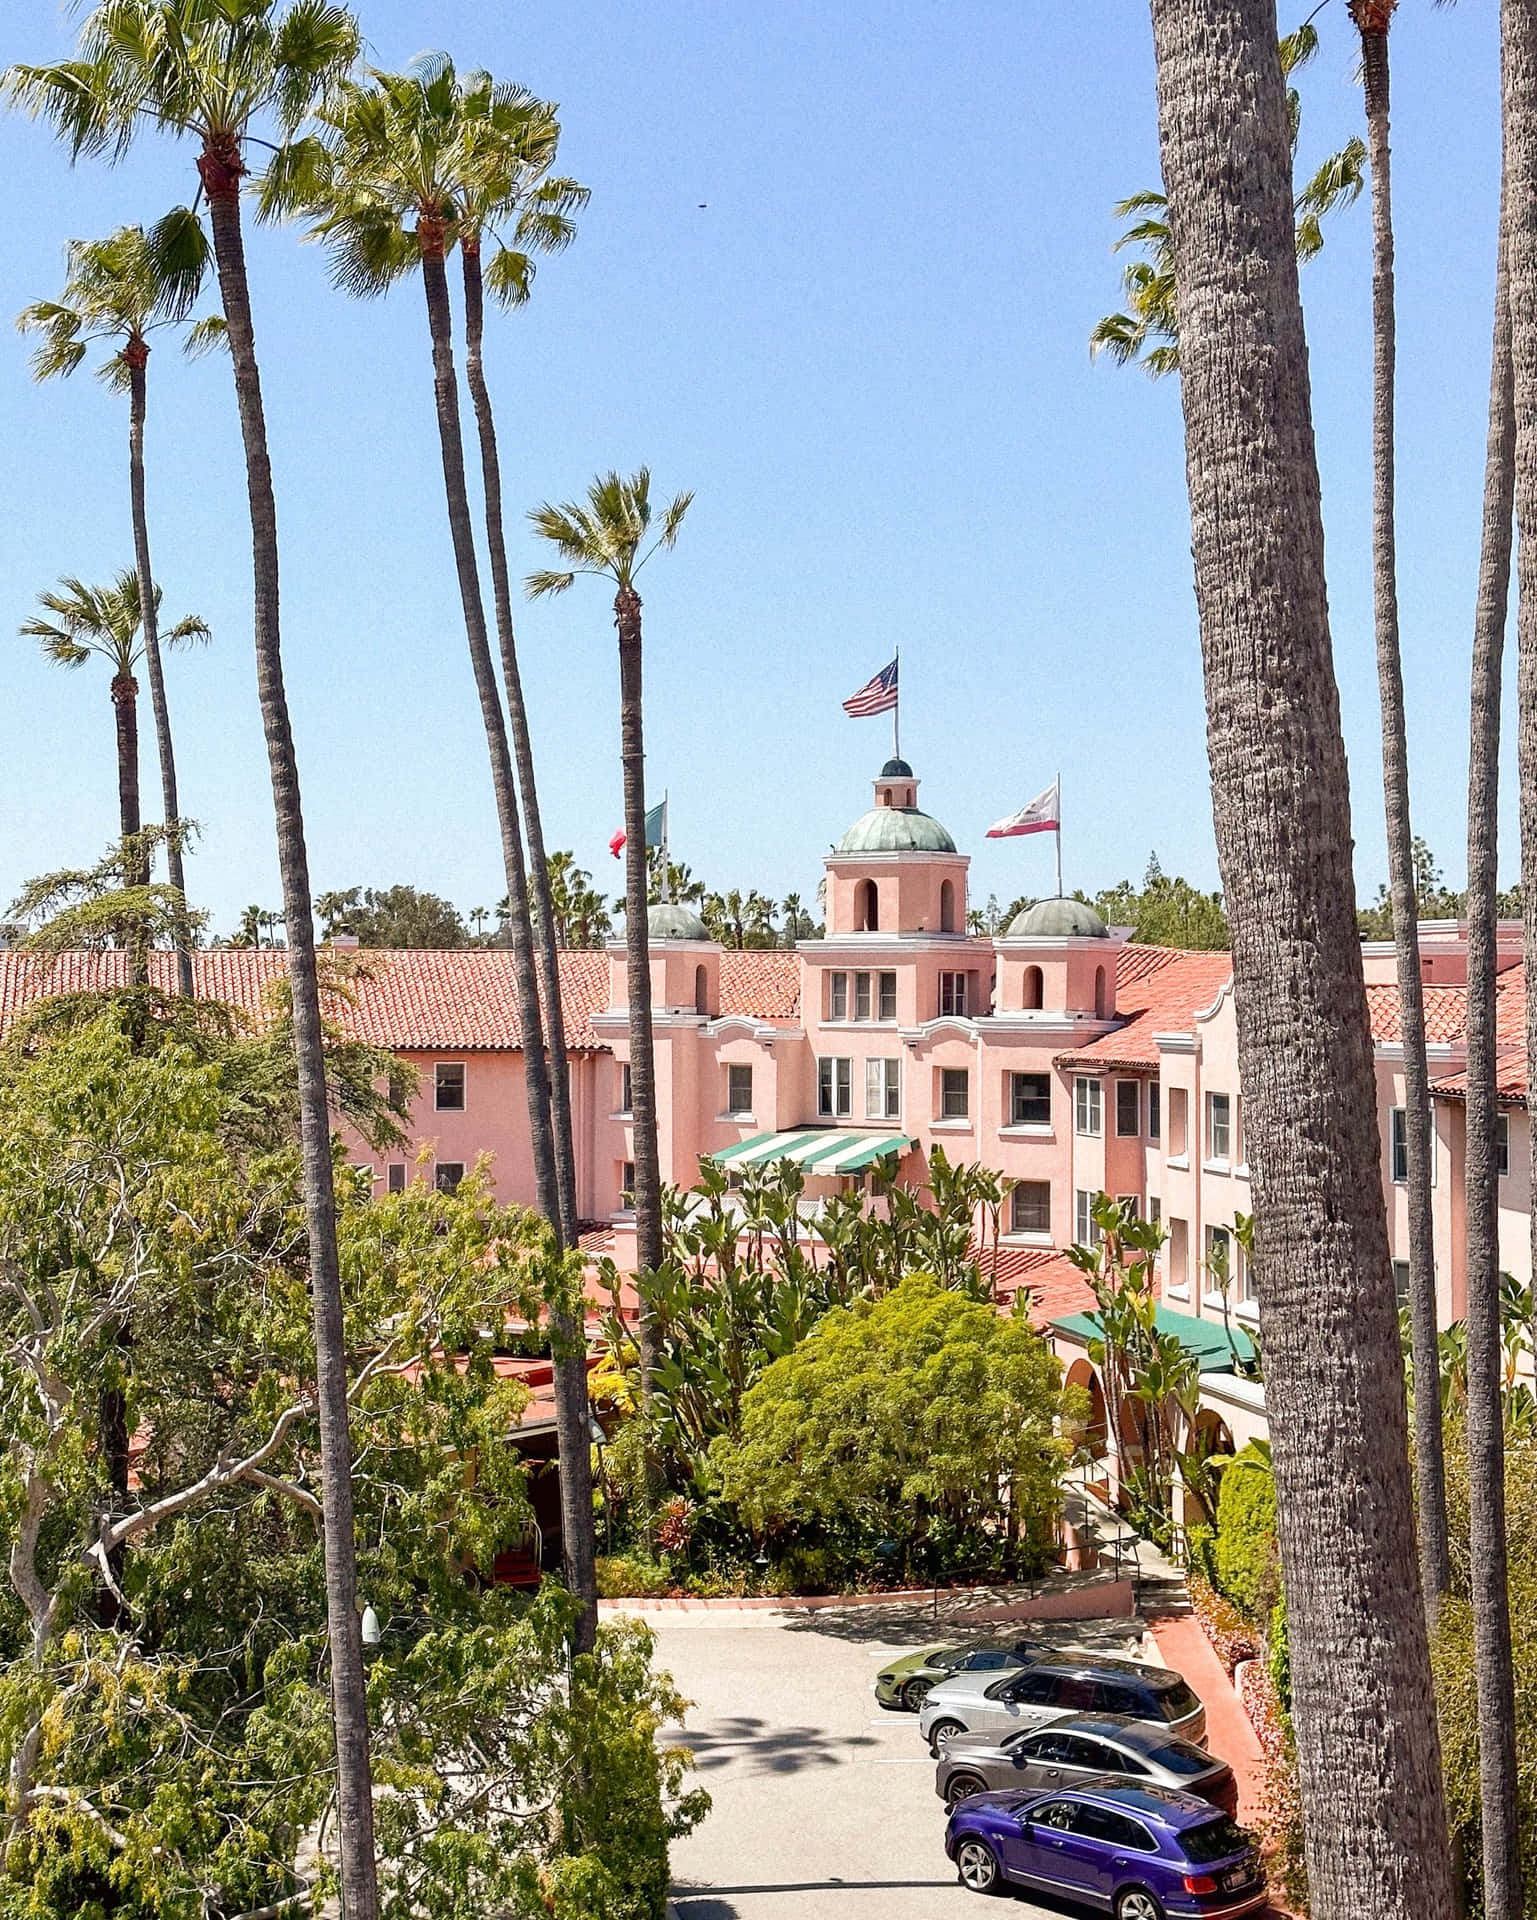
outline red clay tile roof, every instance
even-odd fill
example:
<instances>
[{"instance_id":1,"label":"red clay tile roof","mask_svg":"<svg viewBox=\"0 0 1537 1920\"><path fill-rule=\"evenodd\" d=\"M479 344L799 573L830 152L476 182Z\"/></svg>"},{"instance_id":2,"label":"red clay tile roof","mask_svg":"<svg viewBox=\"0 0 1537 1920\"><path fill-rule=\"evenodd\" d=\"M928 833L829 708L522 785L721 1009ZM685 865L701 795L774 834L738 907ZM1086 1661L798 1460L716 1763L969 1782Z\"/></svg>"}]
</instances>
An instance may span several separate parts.
<instances>
[{"instance_id":1,"label":"red clay tile roof","mask_svg":"<svg viewBox=\"0 0 1537 1920\"><path fill-rule=\"evenodd\" d=\"M720 960L720 998L722 1015L736 1015L770 1021L795 1019L799 1015L801 968L799 956L791 950L724 949Z\"/></svg>"},{"instance_id":2,"label":"red clay tile roof","mask_svg":"<svg viewBox=\"0 0 1537 1920\"><path fill-rule=\"evenodd\" d=\"M1091 1065L1132 1070L1156 1068L1160 1059L1154 1036L1163 1032L1192 1030L1196 1015L1208 1008L1231 977L1231 956L1225 952L1191 952L1127 945L1120 948L1117 957L1117 1011L1125 1023L1077 1050L1057 1056L1058 1066Z\"/></svg>"},{"instance_id":3,"label":"red clay tile roof","mask_svg":"<svg viewBox=\"0 0 1537 1920\"><path fill-rule=\"evenodd\" d=\"M1427 1041L1433 1044L1456 1043L1464 1037L1466 1024L1466 990L1460 986L1424 986L1423 992ZM1402 1040L1400 999L1397 986L1392 984L1367 985L1366 992L1373 1039L1380 1044L1397 1044Z\"/></svg>"},{"instance_id":4,"label":"red clay tile roof","mask_svg":"<svg viewBox=\"0 0 1537 1920\"><path fill-rule=\"evenodd\" d=\"M1000 1308L1011 1308L1016 1295L1023 1289L1029 1297L1029 1316L1036 1329L1044 1331L1054 1319L1093 1308L1094 1295L1086 1277L1061 1251L1048 1248L1027 1248L1000 1243L995 1264L991 1245L973 1241L972 1251L984 1273L993 1272L995 1296Z\"/></svg>"},{"instance_id":5,"label":"red clay tile roof","mask_svg":"<svg viewBox=\"0 0 1537 1920\"><path fill-rule=\"evenodd\" d=\"M503 949L357 951L347 957L356 963L352 1004L334 1000L331 1015L360 1040L399 1052L451 1049L461 1052L515 1049L521 1045L511 954ZM129 957L122 952L71 952L53 961L12 950L0 952L0 1033L6 1031L24 1006L46 996L126 985ZM768 1020L793 1019L799 1004L799 962L794 952L723 952L721 963L722 1011ZM259 1024L269 1017L264 994L287 970L284 950L210 949L193 956L197 995L231 1004ZM575 1051L608 1050L593 1026L593 1017L608 1005L608 958L601 950L571 950L559 957L568 1046ZM173 956L157 952L150 963L154 983L174 992Z\"/></svg>"}]
</instances>

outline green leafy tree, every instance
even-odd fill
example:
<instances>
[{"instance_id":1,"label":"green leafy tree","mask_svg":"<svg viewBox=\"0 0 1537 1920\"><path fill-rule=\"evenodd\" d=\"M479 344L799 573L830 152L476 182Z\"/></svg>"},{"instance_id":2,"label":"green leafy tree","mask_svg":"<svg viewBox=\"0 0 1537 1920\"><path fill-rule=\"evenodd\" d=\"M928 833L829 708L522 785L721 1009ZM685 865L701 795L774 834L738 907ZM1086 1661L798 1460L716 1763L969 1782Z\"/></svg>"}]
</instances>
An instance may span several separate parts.
<instances>
[{"instance_id":1,"label":"green leafy tree","mask_svg":"<svg viewBox=\"0 0 1537 1920\"><path fill-rule=\"evenodd\" d=\"M329 1614L329 1662L339 1764L342 1879L349 1920L375 1920L377 1909L365 1681L356 1594L350 1435L323 1031L302 798L282 663L277 513L243 234L242 189L257 127L290 135L318 96L332 89L357 62L362 40L352 15L323 0L102 0L83 19L77 58L48 66L15 66L3 76L6 95L51 123L73 154L121 158L146 131L192 141L211 232L244 449L252 549L256 680L268 755L289 950L323 1459L324 1546ZM158 252L191 254L203 245L202 227L184 208L159 223L150 236Z\"/></svg>"},{"instance_id":2,"label":"green leafy tree","mask_svg":"<svg viewBox=\"0 0 1537 1920\"><path fill-rule=\"evenodd\" d=\"M1179 370L1175 261L1164 193L1146 189L1114 205L1113 215L1130 223L1115 244L1115 251L1138 246L1144 255L1123 269L1124 311L1108 315L1096 324L1090 335L1090 354L1107 353L1118 365L1139 364L1154 379ZM1335 209L1353 204L1366 182L1367 150L1360 138L1354 138L1323 162L1295 195L1296 255L1300 264L1312 260L1324 246L1322 220ZM1317 30L1309 21L1278 43L1283 73L1289 77L1312 59L1318 48ZM1301 103L1296 88L1287 89L1293 157L1300 133Z\"/></svg>"},{"instance_id":3,"label":"green leafy tree","mask_svg":"<svg viewBox=\"0 0 1537 1920\"><path fill-rule=\"evenodd\" d=\"M174 1043L146 1054L107 1016L9 1065L0 1153L0 1408L9 1441L0 1470L0 1533L9 1591L0 1611L0 1762L8 1774L8 1841L0 1908L46 1920L106 1911L129 1920L189 1920L277 1905L313 1911L335 1890L329 1849L306 1845L313 1828L334 1826L339 1774L324 1688L327 1636L318 1472L318 1398L310 1357L303 1214L295 1150L232 1154L226 1076ZM683 1704L651 1664L643 1631L605 1632L593 1653L569 1659L573 1604L553 1586L532 1604L472 1577L529 1525L523 1470L511 1438L527 1393L495 1370L493 1329L540 1295L547 1237L531 1216L495 1206L482 1169L450 1196L423 1184L376 1200L366 1172L342 1180L339 1228L352 1403L370 1442L356 1472L362 1591L381 1626L368 1677L376 1732L380 1911L392 1920L476 1911L654 1920L667 1882L667 1843L703 1811L702 1797L683 1793L683 1756L655 1739ZM110 1488L92 1414L109 1382L125 1392L141 1442L131 1489ZM130 1316L139 1336L125 1349L112 1336Z\"/></svg>"},{"instance_id":4,"label":"green leafy tree","mask_svg":"<svg viewBox=\"0 0 1537 1920\"><path fill-rule=\"evenodd\" d=\"M927 1276L913 1275L882 1299L833 1309L792 1352L771 1364L744 1396L740 1439L719 1441L711 1454L726 1495L755 1528L784 1529L809 1519L879 1526L911 1557L937 1528L977 1529L987 1522L1025 1551L1043 1551L1055 1510L1066 1448L1054 1430L1064 1405L1060 1366L1022 1312L1003 1318L987 1303L966 1299Z\"/></svg>"},{"instance_id":5,"label":"green leafy tree","mask_svg":"<svg viewBox=\"0 0 1537 1920\"><path fill-rule=\"evenodd\" d=\"M460 912L445 898L401 883L384 889L355 887L321 894L314 903L323 938L329 940L342 933L356 937L361 945L370 948L427 949L459 948L468 944L469 935Z\"/></svg>"},{"instance_id":6,"label":"green leafy tree","mask_svg":"<svg viewBox=\"0 0 1537 1920\"><path fill-rule=\"evenodd\" d=\"M613 924L605 897L593 886L591 874L577 865L574 854L568 851L558 851L547 855L550 910L553 914L556 945L562 949L600 948L611 935Z\"/></svg>"},{"instance_id":7,"label":"green leafy tree","mask_svg":"<svg viewBox=\"0 0 1537 1920\"><path fill-rule=\"evenodd\" d=\"M206 255L200 246L179 250L152 246L142 227L124 226L101 241L71 241L68 251L65 287L60 300L33 302L17 319L21 331L42 336L30 364L38 380L70 375L82 364L94 344L105 343L111 348L96 370L110 391L128 393L130 495L145 665L150 689L166 825L173 828L181 819L174 749L158 634L159 597L151 564L145 477L144 444L147 409L147 370L153 332L185 324L202 288ZM190 326L183 337L186 350L195 355L223 338L223 323L212 315ZM182 841L172 837L165 846L171 885L185 894ZM183 947L178 956L179 990L188 998L193 992L191 956Z\"/></svg>"},{"instance_id":8,"label":"green leafy tree","mask_svg":"<svg viewBox=\"0 0 1537 1920\"><path fill-rule=\"evenodd\" d=\"M737 949L770 947L779 944L774 922L774 903L754 889L744 893L739 889L732 889L722 894L709 893L702 904L701 914L711 938L723 946Z\"/></svg>"},{"instance_id":9,"label":"green leafy tree","mask_svg":"<svg viewBox=\"0 0 1537 1920\"><path fill-rule=\"evenodd\" d=\"M1091 903L1109 925L1130 926L1133 942L1195 950L1225 950L1231 942L1221 892L1205 893L1181 877L1164 875L1155 853L1151 855L1140 890L1127 880L1098 894Z\"/></svg>"}]
</instances>

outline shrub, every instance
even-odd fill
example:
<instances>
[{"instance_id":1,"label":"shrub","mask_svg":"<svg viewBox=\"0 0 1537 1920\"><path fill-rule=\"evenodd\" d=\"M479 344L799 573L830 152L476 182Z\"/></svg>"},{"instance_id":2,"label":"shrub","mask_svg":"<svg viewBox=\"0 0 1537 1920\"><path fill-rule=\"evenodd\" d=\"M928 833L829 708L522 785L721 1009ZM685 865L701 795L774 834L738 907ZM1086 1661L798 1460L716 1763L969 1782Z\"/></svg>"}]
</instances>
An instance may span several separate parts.
<instances>
[{"instance_id":1,"label":"shrub","mask_svg":"<svg viewBox=\"0 0 1537 1920\"><path fill-rule=\"evenodd\" d=\"M1283 1712L1289 1717L1292 1709L1292 1695L1288 1616L1284 1591L1278 1596L1272 1611L1267 1645L1268 1649L1267 1660L1269 1673Z\"/></svg>"},{"instance_id":2,"label":"shrub","mask_svg":"<svg viewBox=\"0 0 1537 1920\"><path fill-rule=\"evenodd\" d=\"M672 1571L664 1564L635 1555L598 1556L596 1563L597 1592L601 1598L658 1598L670 1594L676 1583Z\"/></svg>"},{"instance_id":3,"label":"shrub","mask_svg":"<svg viewBox=\"0 0 1537 1920\"><path fill-rule=\"evenodd\" d=\"M1279 1590L1279 1576L1274 1479L1268 1461L1248 1447L1239 1453L1224 1472L1218 1502L1215 1556L1218 1589L1256 1627L1268 1620Z\"/></svg>"},{"instance_id":4,"label":"shrub","mask_svg":"<svg viewBox=\"0 0 1537 1920\"><path fill-rule=\"evenodd\" d=\"M1214 1527L1200 1522L1187 1528L1185 1536L1185 1554L1187 1570L1191 1575L1199 1578L1210 1588L1215 1589L1217 1582L1215 1552L1216 1535Z\"/></svg>"},{"instance_id":5,"label":"shrub","mask_svg":"<svg viewBox=\"0 0 1537 1920\"><path fill-rule=\"evenodd\" d=\"M1257 1658L1260 1652L1259 1637L1231 1603L1215 1591L1198 1575L1192 1574L1189 1580L1190 1598L1199 1622L1229 1674L1233 1674L1241 1662Z\"/></svg>"}]
</instances>

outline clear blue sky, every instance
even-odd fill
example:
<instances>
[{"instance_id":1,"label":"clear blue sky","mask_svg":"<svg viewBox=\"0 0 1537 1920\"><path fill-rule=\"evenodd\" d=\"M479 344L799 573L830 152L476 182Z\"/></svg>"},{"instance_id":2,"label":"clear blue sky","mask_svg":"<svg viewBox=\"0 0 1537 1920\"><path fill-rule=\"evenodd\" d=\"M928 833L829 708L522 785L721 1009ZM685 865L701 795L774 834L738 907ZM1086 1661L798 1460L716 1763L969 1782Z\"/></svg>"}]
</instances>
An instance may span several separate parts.
<instances>
[{"instance_id":1,"label":"clear blue sky","mask_svg":"<svg viewBox=\"0 0 1537 1920\"><path fill-rule=\"evenodd\" d=\"M564 166L594 190L577 245L542 269L530 308L495 323L489 344L510 508L572 494L600 467L650 462L658 486L697 491L679 548L646 575L650 785L672 792L674 852L713 884L813 893L826 845L863 807L890 738L884 720L846 721L838 703L902 646L905 744L930 807L974 855L973 898L1050 890L1049 844L984 842L982 829L1063 771L1068 888L1139 875L1152 847L1166 868L1215 885L1177 389L1088 361L1088 328L1118 299L1110 203L1157 178L1152 61L1145 8L876 0L850 10L791 0L765 11L686 0L523 0L367 0L362 19L378 64L438 46L561 102ZM286 653L316 888L413 881L471 908L502 893L486 765L450 568L419 290L360 306L331 291L319 252L285 230L252 235L250 260L281 517ZM1400 350L1400 555L1416 821L1458 883L1464 866L1467 671L1483 459L1498 136L1494 8L1406 0L1393 31ZM122 407L86 375L37 389L10 330L0 332L0 766L0 895L42 868L91 859L115 826L113 744L105 674L63 675L11 632L61 572L101 579L130 561ZM269 792L254 692L244 486L227 364L186 365L166 346L151 361L151 528L169 615L206 615L214 648L169 664L184 808L205 830L190 874L223 929L247 902L278 902ZM1349 740L1361 891L1373 894L1383 866L1369 570L1369 234L1365 204L1339 218L1305 278L1337 654ZM614 641L601 588L525 609L520 634L549 837L618 888L605 844L620 815ZM11 183L0 314L59 290L64 242L158 215L194 187L191 151L153 140L121 168L69 163L44 130L14 116L0 123L0 168ZM1330 0L1320 58L1304 77L1304 165L1360 127L1344 0ZM0 13L0 63L65 55L73 25L56 0L11 0ZM1516 869L1512 771L1502 874ZM514 567L538 564L518 523Z\"/></svg>"}]
</instances>

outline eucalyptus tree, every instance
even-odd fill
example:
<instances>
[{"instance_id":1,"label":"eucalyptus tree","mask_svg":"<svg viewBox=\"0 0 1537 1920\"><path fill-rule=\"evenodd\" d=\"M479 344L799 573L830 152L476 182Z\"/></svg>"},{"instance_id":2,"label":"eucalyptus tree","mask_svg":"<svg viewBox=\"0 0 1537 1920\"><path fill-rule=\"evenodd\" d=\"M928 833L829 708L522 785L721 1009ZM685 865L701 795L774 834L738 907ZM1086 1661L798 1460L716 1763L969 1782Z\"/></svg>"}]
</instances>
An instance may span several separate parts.
<instances>
[{"instance_id":1,"label":"eucalyptus tree","mask_svg":"<svg viewBox=\"0 0 1537 1920\"><path fill-rule=\"evenodd\" d=\"M625 904L629 1038L638 1265L651 1272L661 1264L663 1246L648 928L648 874L643 713L643 605L635 583L640 571L658 551L673 548L693 495L679 493L653 516L649 470L644 467L628 478L613 470L592 481L585 501L541 505L528 516L538 536L554 548L564 567L530 573L525 584L531 598L567 591L579 574L599 575L612 584L619 653L621 748L626 874ZM648 1314L641 1321L643 1386L656 1359L654 1334Z\"/></svg>"},{"instance_id":2,"label":"eucalyptus tree","mask_svg":"<svg viewBox=\"0 0 1537 1920\"><path fill-rule=\"evenodd\" d=\"M561 1255L576 1245L577 1214L558 964L551 946L545 1000L541 1009L519 797L486 621L468 489L453 344L447 255L460 236L463 176L478 168L489 198L516 169L513 147L546 142L551 155L558 132L549 109L531 96L474 78L469 109L451 61L435 55L404 73L371 72L366 81L349 81L317 104L307 136L290 142L268 169L261 190L264 216L306 218L312 235L327 246L337 286L359 297L377 297L415 269L421 272L431 345L436 410L450 534L467 642L487 742L502 851L532 1150L539 1202L556 1240L552 1276L568 1272ZM595 1541L590 1484L590 1422L581 1303L561 1281L561 1297L551 1301L567 1574L584 1607L580 1631L583 1651L592 1645L596 1629ZM527 734L508 616L508 691ZM527 258L504 268L493 262L494 284L506 273L527 285ZM493 164L489 126L496 116L507 149ZM525 794L533 791L533 762L525 737ZM535 861L536 877L543 872L542 839ZM557 1096L564 1127L555 1125Z\"/></svg>"},{"instance_id":3,"label":"eucalyptus tree","mask_svg":"<svg viewBox=\"0 0 1537 1920\"><path fill-rule=\"evenodd\" d=\"M42 336L30 365L40 381L74 373L96 342L111 346L96 372L111 391L129 394L130 503L143 632L143 657L150 690L160 772L169 876L172 887L185 897L184 864L174 749L158 634L158 602L150 556L144 454L150 334L185 323L203 285L205 257L201 246L153 247L142 228L126 225L99 241L71 241L68 251L65 285L60 300L33 302L18 316L19 329ZM184 343L188 352L200 352L222 337L222 325L212 316L189 327ZM178 985L184 998L193 995L191 958L184 935L178 949Z\"/></svg>"},{"instance_id":4,"label":"eucalyptus tree","mask_svg":"<svg viewBox=\"0 0 1537 1920\"><path fill-rule=\"evenodd\" d=\"M1397 586L1395 504L1395 407L1396 341L1394 242L1391 181L1389 29L1397 0L1349 0L1349 14L1360 35L1371 185L1373 328L1373 583L1375 644L1379 686L1386 838L1403 1056L1410 1318L1420 1561L1426 1604L1432 1618L1450 1583L1443 1434L1438 1391L1437 1305L1432 1198L1432 1114L1427 1057Z\"/></svg>"},{"instance_id":5,"label":"eucalyptus tree","mask_svg":"<svg viewBox=\"0 0 1537 1920\"><path fill-rule=\"evenodd\" d=\"M141 597L141 575L135 571L124 571L109 585L93 587L74 577L63 578L58 588L38 595L42 612L22 624L20 634L38 640L46 657L63 668L75 671L97 656L111 667L110 695L114 717L119 807L119 832L126 846L139 840L142 824L137 707L138 693L137 668L148 659L150 622L160 597L156 589L147 604ZM161 637L169 647L178 648L208 641L211 634L200 616L187 616ZM129 875L130 884L147 885L149 874L141 855L142 871ZM167 823L170 840L175 838L174 823Z\"/></svg>"},{"instance_id":6,"label":"eucalyptus tree","mask_svg":"<svg viewBox=\"0 0 1537 1920\"><path fill-rule=\"evenodd\" d=\"M1231 930L1240 1061L1250 1122L1258 1283L1282 1559L1289 1607L1295 1721L1312 1903L1321 1914L1448 1920L1454 1906L1424 1608L1416 1552L1395 1297L1382 1203L1372 1052L1355 915L1348 782L1328 621L1321 507L1297 266L1286 88L1276 50L1274 0L1152 0L1162 161L1178 290L1181 387L1217 843Z\"/></svg>"},{"instance_id":7,"label":"eucalyptus tree","mask_svg":"<svg viewBox=\"0 0 1537 1920\"><path fill-rule=\"evenodd\" d=\"M51 122L74 155L123 156L144 131L192 140L207 206L242 433L252 540L257 685L268 751L287 932L309 1251L323 1473L324 1545L331 1684L338 1771L339 1840L343 1901L349 1920L377 1920L377 1892L367 1706L356 1576L347 1375L322 1022L301 794L282 664L277 516L244 244L241 201L249 145L262 123L292 133L317 98L347 75L360 54L360 32L351 14L323 0L102 0L82 23L78 57L52 66L13 66L4 78L9 97ZM195 250L202 229L184 209L153 229L150 244L167 251Z\"/></svg>"}]
</instances>

